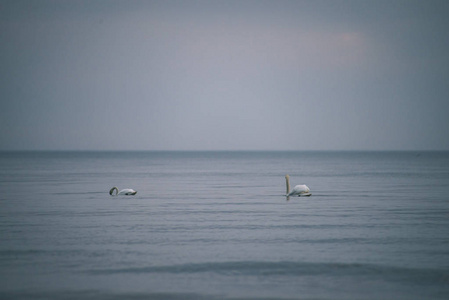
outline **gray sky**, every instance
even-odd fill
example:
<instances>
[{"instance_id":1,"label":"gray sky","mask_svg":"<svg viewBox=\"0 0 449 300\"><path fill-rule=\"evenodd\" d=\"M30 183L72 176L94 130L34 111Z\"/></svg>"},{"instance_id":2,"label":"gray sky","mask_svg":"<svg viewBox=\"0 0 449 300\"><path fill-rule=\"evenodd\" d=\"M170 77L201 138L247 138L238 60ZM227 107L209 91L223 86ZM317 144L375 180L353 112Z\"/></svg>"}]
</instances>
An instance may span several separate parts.
<instances>
[{"instance_id":1,"label":"gray sky","mask_svg":"<svg viewBox=\"0 0 449 300\"><path fill-rule=\"evenodd\" d=\"M0 150L27 149L86 150L402 150L449 149L449 1L380 1L116 1L56 1L0 1Z\"/></svg>"}]
</instances>

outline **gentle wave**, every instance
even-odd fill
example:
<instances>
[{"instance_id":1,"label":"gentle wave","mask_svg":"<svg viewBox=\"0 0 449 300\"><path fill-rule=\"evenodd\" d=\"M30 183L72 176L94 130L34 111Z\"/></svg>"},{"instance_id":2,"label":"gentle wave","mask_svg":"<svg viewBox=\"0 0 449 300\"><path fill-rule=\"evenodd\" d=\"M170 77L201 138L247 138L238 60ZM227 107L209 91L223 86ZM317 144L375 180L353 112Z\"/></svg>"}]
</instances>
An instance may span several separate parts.
<instances>
[{"instance_id":1,"label":"gentle wave","mask_svg":"<svg viewBox=\"0 0 449 300\"><path fill-rule=\"evenodd\" d=\"M77 300L81 299L110 300L123 300L121 299L144 300L199 300L222 299L224 298L211 295L204 295L192 293L142 293L134 292L108 293L103 291L91 290L74 291L68 290L46 291L33 290L29 291L20 291L0 292L0 299L6 300L9 299L19 300L40 299L45 300L52 299ZM264 300L269 300L269 298L264 298ZM249 300L252 298L246 298Z\"/></svg>"},{"instance_id":2,"label":"gentle wave","mask_svg":"<svg viewBox=\"0 0 449 300\"><path fill-rule=\"evenodd\" d=\"M122 273L132 273L136 274L145 273L165 273L182 274L205 273L215 273L223 275L272 276L314 276L318 275L339 276L372 276L392 280L413 280L437 283L449 283L449 272L444 270L432 269L418 269L370 264L348 263L323 263L301 262L291 262L287 261L279 262L249 261L234 261L230 262L220 262L194 263L160 266L152 266L128 268L100 269L87 271L91 275L100 275Z\"/></svg>"}]
</instances>

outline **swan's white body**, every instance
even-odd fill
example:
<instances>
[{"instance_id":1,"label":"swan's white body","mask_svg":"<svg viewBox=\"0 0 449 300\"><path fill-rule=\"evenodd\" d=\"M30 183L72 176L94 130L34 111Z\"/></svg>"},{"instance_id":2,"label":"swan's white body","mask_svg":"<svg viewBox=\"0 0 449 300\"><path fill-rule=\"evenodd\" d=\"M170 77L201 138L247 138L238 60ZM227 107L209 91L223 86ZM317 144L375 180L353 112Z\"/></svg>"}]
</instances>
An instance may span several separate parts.
<instances>
[{"instance_id":1,"label":"swan's white body","mask_svg":"<svg viewBox=\"0 0 449 300\"><path fill-rule=\"evenodd\" d=\"M119 191L117 187L113 187L109 192L110 195L113 195L114 191L116 191L115 195L134 195L138 192L132 189L123 189Z\"/></svg>"},{"instance_id":2,"label":"swan's white body","mask_svg":"<svg viewBox=\"0 0 449 300\"><path fill-rule=\"evenodd\" d=\"M286 195L287 197L294 196L311 196L310 190L308 186L306 185L296 185L290 192L290 188L289 175L287 175L285 176L286 180Z\"/></svg>"}]
</instances>

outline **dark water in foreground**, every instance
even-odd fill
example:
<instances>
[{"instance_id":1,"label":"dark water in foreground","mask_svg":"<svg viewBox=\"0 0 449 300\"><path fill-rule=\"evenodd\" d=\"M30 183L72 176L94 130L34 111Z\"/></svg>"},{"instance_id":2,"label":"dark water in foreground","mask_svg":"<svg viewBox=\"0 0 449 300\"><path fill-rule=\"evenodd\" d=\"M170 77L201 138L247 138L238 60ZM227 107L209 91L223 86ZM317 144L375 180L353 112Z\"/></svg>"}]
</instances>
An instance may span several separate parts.
<instances>
[{"instance_id":1,"label":"dark water in foreground","mask_svg":"<svg viewBox=\"0 0 449 300\"><path fill-rule=\"evenodd\" d=\"M449 299L449 152L110 152L2 152L0 158L0 299ZM313 196L285 199L285 173L290 173L292 184L308 184ZM136 196L110 197L108 191L114 185L120 188L132 188L138 191Z\"/></svg>"}]
</instances>

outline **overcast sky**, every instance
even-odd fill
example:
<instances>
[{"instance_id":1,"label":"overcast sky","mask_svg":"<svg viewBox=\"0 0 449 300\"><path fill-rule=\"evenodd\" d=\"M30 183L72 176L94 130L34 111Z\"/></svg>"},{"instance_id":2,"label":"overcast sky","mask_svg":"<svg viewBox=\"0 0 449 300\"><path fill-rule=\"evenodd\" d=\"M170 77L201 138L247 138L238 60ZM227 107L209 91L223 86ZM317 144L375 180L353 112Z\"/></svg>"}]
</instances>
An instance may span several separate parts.
<instances>
[{"instance_id":1,"label":"overcast sky","mask_svg":"<svg viewBox=\"0 0 449 300\"><path fill-rule=\"evenodd\" d=\"M117 1L111 0L63 1L8 1L0 0L0 150L252 150L449 150L449 1L379 1L278 1Z\"/></svg>"}]
</instances>

